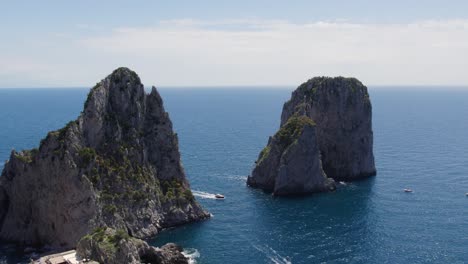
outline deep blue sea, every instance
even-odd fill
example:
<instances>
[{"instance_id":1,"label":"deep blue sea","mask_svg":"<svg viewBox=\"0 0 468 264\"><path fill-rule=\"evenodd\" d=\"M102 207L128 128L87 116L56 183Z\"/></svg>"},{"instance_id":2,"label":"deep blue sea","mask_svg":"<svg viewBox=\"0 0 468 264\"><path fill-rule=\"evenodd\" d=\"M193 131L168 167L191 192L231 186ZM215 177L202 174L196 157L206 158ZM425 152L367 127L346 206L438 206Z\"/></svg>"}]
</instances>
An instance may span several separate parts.
<instances>
[{"instance_id":1,"label":"deep blue sea","mask_svg":"<svg viewBox=\"0 0 468 264\"><path fill-rule=\"evenodd\" d=\"M288 99L294 87L279 89L243 88L222 89L159 89L179 137L183 164L192 187L199 201L214 215L210 220L164 231L150 243L157 246L167 242L176 242L189 250L199 263L468 263L468 186L468 90L405 88L370 88L373 111L374 151L378 175L373 178L340 186L336 192L299 198L276 198L261 191L248 188L245 183L259 152L266 144L268 139L278 128L283 103ZM62 127L80 114L88 89L0 89L0 168L8 157L12 148L19 150L35 147L48 131ZM28 258L18 258L16 247L3 244L0 248L0 263L17 263ZM214 193L223 193L227 198L223 201L212 199ZM404 193L403 188L412 188L414 193Z\"/></svg>"}]
</instances>

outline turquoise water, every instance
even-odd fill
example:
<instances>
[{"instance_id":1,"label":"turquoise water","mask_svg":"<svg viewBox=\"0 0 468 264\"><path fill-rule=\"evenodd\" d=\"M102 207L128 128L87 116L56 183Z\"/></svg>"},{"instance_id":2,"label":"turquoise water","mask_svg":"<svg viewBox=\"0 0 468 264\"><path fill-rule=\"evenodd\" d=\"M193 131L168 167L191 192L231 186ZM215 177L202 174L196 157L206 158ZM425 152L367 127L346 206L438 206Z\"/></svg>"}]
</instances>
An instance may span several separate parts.
<instances>
[{"instance_id":1,"label":"turquoise water","mask_svg":"<svg viewBox=\"0 0 468 264\"><path fill-rule=\"evenodd\" d=\"M303 198L277 198L245 186L245 181L259 152L265 145L269 136L278 128L282 105L290 96L291 89L227 89L220 90L198 89L161 89L161 93L179 136L183 162L188 177L199 201L214 215L211 220L164 231L156 239L149 241L156 246L171 241L190 249L194 256L198 254L197 263L317 263L321 262L344 263L464 263L468 261L468 193L468 92L418 89L370 89L374 118L374 150L378 175L370 179L343 185L334 193L315 195ZM35 147L48 130L59 128L79 114L87 93L85 89L7 90L0 90L0 161L6 160L12 148L19 149ZM0 247L0 263L15 263L20 260L14 246L4 245ZM223 193L227 198L223 201L211 199L214 193ZM414 193L403 193L403 188L412 188Z\"/></svg>"}]
</instances>

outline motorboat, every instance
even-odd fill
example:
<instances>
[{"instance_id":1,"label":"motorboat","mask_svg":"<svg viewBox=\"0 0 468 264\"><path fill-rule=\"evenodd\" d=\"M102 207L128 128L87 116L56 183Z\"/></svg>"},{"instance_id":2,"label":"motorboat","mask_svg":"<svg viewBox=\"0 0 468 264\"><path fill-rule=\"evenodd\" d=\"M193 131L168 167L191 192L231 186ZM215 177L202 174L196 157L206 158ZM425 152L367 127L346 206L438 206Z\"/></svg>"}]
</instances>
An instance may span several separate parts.
<instances>
[{"instance_id":1,"label":"motorboat","mask_svg":"<svg viewBox=\"0 0 468 264\"><path fill-rule=\"evenodd\" d=\"M215 198L218 199L223 199L226 197L224 195L220 194L215 194Z\"/></svg>"},{"instance_id":2,"label":"motorboat","mask_svg":"<svg viewBox=\"0 0 468 264\"><path fill-rule=\"evenodd\" d=\"M413 190L408 188L407 188L403 190L405 191L404 192L410 193L414 191Z\"/></svg>"}]
</instances>

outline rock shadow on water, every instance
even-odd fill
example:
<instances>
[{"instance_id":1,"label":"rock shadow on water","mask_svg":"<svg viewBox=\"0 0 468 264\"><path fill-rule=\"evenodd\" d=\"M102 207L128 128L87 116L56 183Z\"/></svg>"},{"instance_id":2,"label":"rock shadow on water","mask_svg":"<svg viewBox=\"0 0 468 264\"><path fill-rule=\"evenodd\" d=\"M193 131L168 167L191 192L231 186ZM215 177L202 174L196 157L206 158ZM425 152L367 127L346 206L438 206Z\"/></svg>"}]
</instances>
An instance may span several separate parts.
<instances>
[{"instance_id":1,"label":"rock shadow on water","mask_svg":"<svg viewBox=\"0 0 468 264\"><path fill-rule=\"evenodd\" d=\"M33 251L27 251L23 246L14 244L15 243L11 243L0 241L0 264L15 263L27 263L31 257L35 254L37 254ZM29 248L27 249L31 249L33 248Z\"/></svg>"},{"instance_id":2,"label":"rock shadow on water","mask_svg":"<svg viewBox=\"0 0 468 264\"><path fill-rule=\"evenodd\" d=\"M195 222L175 227L168 228L163 230L156 236L147 240L148 243L153 246L161 246L167 243L177 241L177 243L183 247L190 246L187 242L191 241L195 238L203 235L203 230L205 230L206 226L211 221L201 221L199 222Z\"/></svg>"},{"instance_id":3,"label":"rock shadow on water","mask_svg":"<svg viewBox=\"0 0 468 264\"><path fill-rule=\"evenodd\" d=\"M160 247L168 243L175 242L184 248L183 254L188 258L189 264L193 263L197 263L200 257L204 258L202 249L198 248L197 249L197 245L206 245L211 240L207 236L206 232L207 228L206 225L212 221L202 221L200 222L195 222L176 227L178 228L173 227L163 230L156 236L147 240L148 244L154 247Z\"/></svg>"},{"instance_id":4,"label":"rock shadow on water","mask_svg":"<svg viewBox=\"0 0 468 264\"><path fill-rule=\"evenodd\" d=\"M290 258L293 263L302 263L306 260L313 262L332 261L355 256L367 256L372 255L374 227L375 217L372 200L375 177L341 185L335 192L327 193L319 193L307 196L294 196L278 197L264 194L263 191L256 190L252 192L252 199L256 209L252 216L250 229L256 231L249 233L251 243L266 243L262 246L272 246L281 256ZM363 259L348 259L352 261L363 261Z\"/></svg>"}]
</instances>

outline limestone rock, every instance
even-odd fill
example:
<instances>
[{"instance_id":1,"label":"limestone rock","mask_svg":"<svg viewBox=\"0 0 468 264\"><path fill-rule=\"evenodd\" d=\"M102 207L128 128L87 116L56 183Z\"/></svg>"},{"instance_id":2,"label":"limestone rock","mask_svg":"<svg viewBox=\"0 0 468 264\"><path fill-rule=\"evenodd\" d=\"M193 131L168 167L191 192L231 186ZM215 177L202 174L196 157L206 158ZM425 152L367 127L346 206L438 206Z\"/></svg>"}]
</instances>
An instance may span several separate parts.
<instances>
[{"instance_id":1,"label":"limestone rock","mask_svg":"<svg viewBox=\"0 0 468 264\"><path fill-rule=\"evenodd\" d=\"M333 180L327 178L322 168L319 151L316 140L316 124L306 116L294 116L289 119L274 136L269 139L269 143L260 154L256 162L256 166L247 181L249 186L266 190L271 192L275 195L294 195L333 190L336 188Z\"/></svg>"},{"instance_id":2,"label":"limestone rock","mask_svg":"<svg viewBox=\"0 0 468 264\"><path fill-rule=\"evenodd\" d=\"M125 230L132 236L142 238L153 236L161 229L207 218L209 214L201 208L192 195L180 159L177 134L173 132L171 120L164 109L162 100L154 86L150 94L146 94L142 83L136 73L126 68L119 68L92 88L85 103L83 111L77 119L68 123L64 128L49 133L41 142L39 148L20 152L12 151L9 161L5 165L0 180L0 238L25 244L47 245L57 247L74 247L80 238L95 228L105 226Z\"/></svg>"},{"instance_id":3,"label":"limestone rock","mask_svg":"<svg viewBox=\"0 0 468 264\"><path fill-rule=\"evenodd\" d=\"M188 264L188 260L182 253L182 248L172 243L167 244L160 248L156 248L148 245L145 241L131 237L123 230L115 230L108 228L98 228L91 234L84 236L79 242L77 246L77 255L82 259L89 259L100 263L113 264L141 263L164 264Z\"/></svg>"},{"instance_id":4,"label":"limestone rock","mask_svg":"<svg viewBox=\"0 0 468 264\"><path fill-rule=\"evenodd\" d=\"M333 78L327 77L316 77L302 84L293 92L290 100L284 104L281 120L281 125L285 125L290 117L296 115L306 115L316 123L317 142L320 150L323 168L328 177L338 180L353 180L374 175L376 174L373 151L372 108L367 88L357 79L340 77Z\"/></svg>"}]
</instances>

